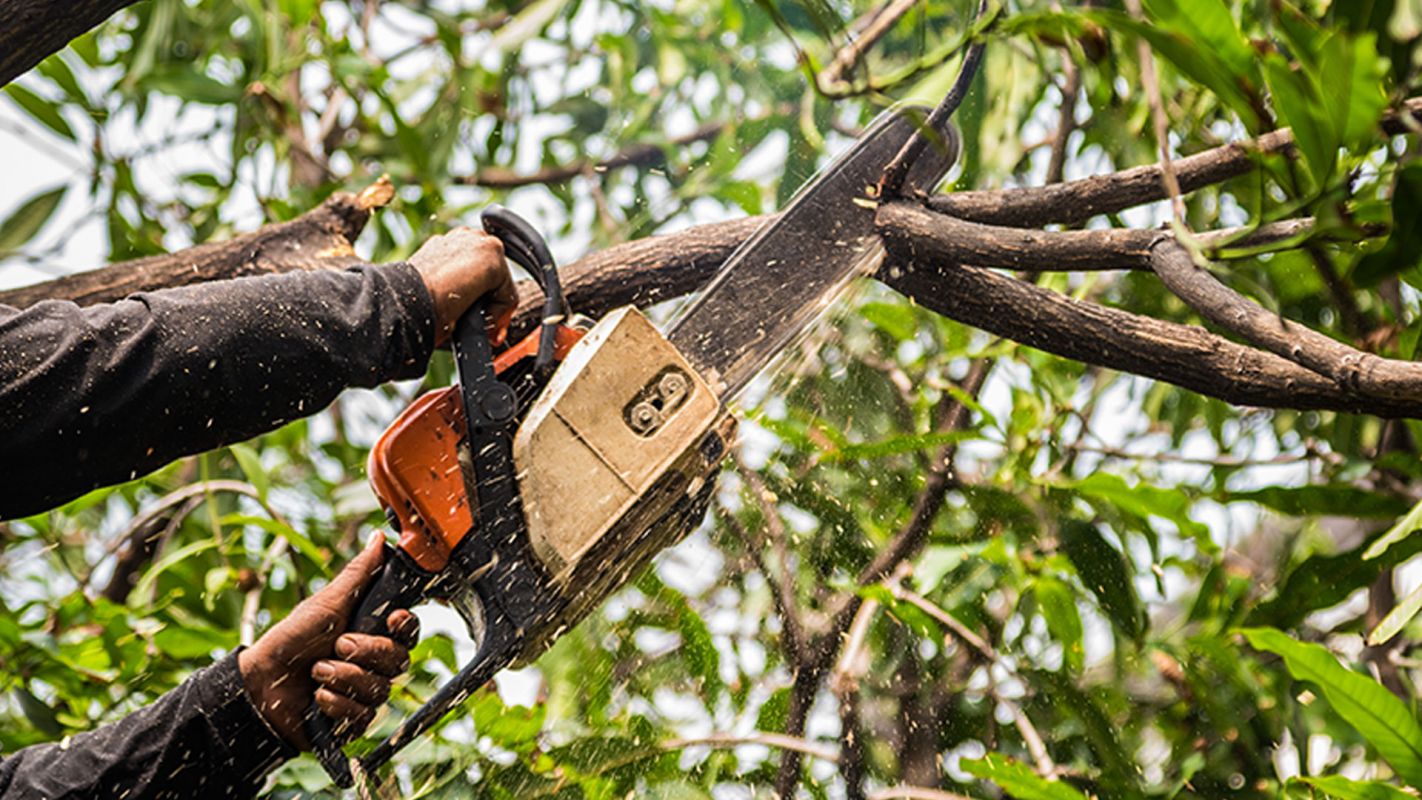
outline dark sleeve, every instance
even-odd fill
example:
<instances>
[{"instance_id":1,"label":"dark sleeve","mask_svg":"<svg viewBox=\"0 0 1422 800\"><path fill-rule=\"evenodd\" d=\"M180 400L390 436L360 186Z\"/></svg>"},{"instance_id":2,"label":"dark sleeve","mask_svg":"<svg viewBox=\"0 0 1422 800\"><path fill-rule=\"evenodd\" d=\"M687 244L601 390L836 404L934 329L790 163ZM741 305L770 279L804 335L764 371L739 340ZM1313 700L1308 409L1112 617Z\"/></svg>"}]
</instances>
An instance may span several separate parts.
<instances>
[{"instance_id":1,"label":"dark sleeve","mask_svg":"<svg viewBox=\"0 0 1422 800\"><path fill-rule=\"evenodd\" d=\"M0 520L38 513L99 486L134 479L178 457L246 439L325 408L346 386L372 387L388 380L421 376L433 349L433 304L417 272L406 264L235 279L135 295L118 302L83 308L66 301L46 301L21 311L0 305L0 472Z\"/></svg>"},{"instance_id":2,"label":"dark sleeve","mask_svg":"<svg viewBox=\"0 0 1422 800\"><path fill-rule=\"evenodd\" d=\"M102 797L153 800L161 798L221 798L232 800L255 796L269 770L297 754L257 713L241 681L236 653L198 672L159 700L119 721L61 742L27 747L0 761L0 798L45 798L52 800Z\"/></svg>"}]
</instances>

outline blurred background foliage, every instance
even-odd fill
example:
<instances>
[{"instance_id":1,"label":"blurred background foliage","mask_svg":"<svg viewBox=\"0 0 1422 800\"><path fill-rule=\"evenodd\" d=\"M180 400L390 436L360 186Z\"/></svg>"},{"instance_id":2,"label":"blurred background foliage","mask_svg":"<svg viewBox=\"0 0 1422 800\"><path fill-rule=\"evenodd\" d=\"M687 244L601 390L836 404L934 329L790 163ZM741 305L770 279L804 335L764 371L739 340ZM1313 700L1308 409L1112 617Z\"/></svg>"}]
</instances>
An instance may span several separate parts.
<instances>
[{"instance_id":1,"label":"blurred background foliage","mask_svg":"<svg viewBox=\"0 0 1422 800\"><path fill-rule=\"evenodd\" d=\"M1422 729L1416 721L1418 541L1418 424L1330 413L1250 410L993 339L868 284L849 298L743 400L743 440L705 524L536 663L472 698L437 734L409 748L377 787L387 797L770 797L784 751L805 756L789 773L797 797L1403 797L1422 784ZM48 188L0 208L0 271L66 272L74 230L95 226L109 243L90 263L167 251L297 215L336 189L358 189L388 173L400 190L357 245L372 261L394 260L495 200L535 219L563 257L701 222L773 210L883 106L910 96L936 100L951 81L974 3L793 0L535 0L525 3L150 0L120 14L4 90L23 135L74 164ZM1186 219L1198 230L1313 214L1324 231L1392 221L1395 232L1360 245L1317 244L1231 263L1230 283L1285 315L1392 357L1413 358L1417 345L1422 173L1415 138L1378 133L1381 114L1414 91L1422 5L1416 0L1146 0L1142 16L1117 2L1000 2L984 70L959 115L967 152L944 190L1037 184L1153 162L1158 154L1137 46L1154 52L1175 157L1291 124L1299 158L1265 157L1260 171L1189 197ZM280 617L348 557L381 518L364 480L365 453L377 433L420 390L449 380L442 355L425 381L351 393L310 419L0 529L0 743L5 751L86 730L141 706ZM375 734L386 732L470 651L446 613L431 612L416 664ZM1172 320L1195 321L1149 274L1044 277L1056 290ZM917 547L882 581L857 578L901 534L944 459L952 460L946 503ZM270 796L332 795L314 761L303 757L276 773ZM899 16L862 62L835 70L841 47L889 8ZM830 654L798 702L812 640L850 609L854 627L817 643ZM1156 226L1169 211L1160 203L1090 224ZM953 402L970 409L966 426L939 427ZM1386 643L1364 642L1381 622Z\"/></svg>"}]
</instances>

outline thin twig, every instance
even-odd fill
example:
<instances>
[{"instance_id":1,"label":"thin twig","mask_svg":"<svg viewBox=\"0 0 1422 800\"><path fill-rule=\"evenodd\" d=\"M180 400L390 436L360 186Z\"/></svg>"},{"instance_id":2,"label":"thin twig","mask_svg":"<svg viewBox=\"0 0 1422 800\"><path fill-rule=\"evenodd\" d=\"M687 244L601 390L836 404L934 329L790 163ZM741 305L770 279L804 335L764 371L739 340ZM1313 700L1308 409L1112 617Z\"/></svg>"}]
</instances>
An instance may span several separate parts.
<instances>
[{"instance_id":1,"label":"thin twig","mask_svg":"<svg viewBox=\"0 0 1422 800\"><path fill-rule=\"evenodd\" d=\"M1161 179L1171 203L1176 224L1184 226L1186 222L1186 212L1180 184L1173 169L1170 152L1168 120L1164 109L1158 75L1152 49L1146 39L1142 38L1138 41L1138 57L1140 62L1141 76L1152 117L1160 158ZM1125 0L1126 6L1131 15L1142 22L1146 21L1140 0Z\"/></svg>"},{"instance_id":2,"label":"thin twig","mask_svg":"<svg viewBox=\"0 0 1422 800\"><path fill-rule=\"evenodd\" d=\"M1071 134L1076 129L1075 112L1081 88L1081 73L1068 52L1064 53L1063 68L1065 79L1061 88L1062 98L1057 129L1051 140L1051 149L1045 179L1046 184L1054 184L1063 182L1068 145Z\"/></svg>"},{"instance_id":3,"label":"thin twig","mask_svg":"<svg viewBox=\"0 0 1422 800\"><path fill-rule=\"evenodd\" d=\"M850 26L854 35L835 55L829 65L816 76L816 84L822 94L833 96L851 91L852 87L844 76L859 65L867 52L916 4L918 0L891 0L886 4L868 12Z\"/></svg>"},{"instance_id":4,"label":"thin twig","mask_svg":"<svg viewBox=\"0 0 1422 800\"><path fill-rule=\"evenodd\" d=\"M1010 674L1016 674L1015 667L1000 656L993 646L935 603L896 582L886 582L885 586L893 593L896 599L911 604L949 629L953 636L968 645L991 664ZM1056 774L1057 768L1047 749L1044 739L1031 721L1015 701L1002 695L990 677L989 691L995 700L1009 710L1040 775L1047 777Z\"/></svg>"},{"instance_id":5,"label":"thin twig","mask_svg":"<svg viewBox=\"0 0 1422 800\"><path fill-rule=\"evenodd\" d=\"M669 750L678 750L700 746L719 748L730 748L748 745L759 745L803 754L832 763L837 763L839 759L839 751L829 746L809 741L801 738L773 732L758 731L747 735L727 734L715 734L703 737L673 739L663 743L662 748Z\"/></svg>"}]
</instances>

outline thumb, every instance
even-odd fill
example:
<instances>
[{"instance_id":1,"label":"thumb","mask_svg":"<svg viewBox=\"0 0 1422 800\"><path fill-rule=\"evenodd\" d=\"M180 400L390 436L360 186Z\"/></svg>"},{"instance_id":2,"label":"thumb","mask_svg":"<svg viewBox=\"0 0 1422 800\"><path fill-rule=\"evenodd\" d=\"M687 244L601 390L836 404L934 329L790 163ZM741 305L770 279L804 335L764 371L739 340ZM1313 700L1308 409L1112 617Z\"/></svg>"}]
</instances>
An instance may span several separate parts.
<instances>
[{"instance_id":1,"label":"thumb","mask_svg":"<svg viewBox=\"0 0 1422 800\"><path fill-rule=\"evenodd\" d=\"M375 577L382 567L384 556L384 535L377 531L372 534L363 551L350 561L332 581L312 598L319 598L322 603L332 610L348 615L354 607L363 590Z\"/></svg>"}]
</instances>

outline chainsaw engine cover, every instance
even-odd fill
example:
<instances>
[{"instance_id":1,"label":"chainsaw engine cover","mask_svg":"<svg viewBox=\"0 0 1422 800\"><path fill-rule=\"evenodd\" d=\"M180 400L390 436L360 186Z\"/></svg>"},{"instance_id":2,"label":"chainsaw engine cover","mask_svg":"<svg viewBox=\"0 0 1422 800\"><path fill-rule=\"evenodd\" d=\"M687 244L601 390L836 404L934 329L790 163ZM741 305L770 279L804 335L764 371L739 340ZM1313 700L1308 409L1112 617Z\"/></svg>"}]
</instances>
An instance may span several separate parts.
<instances>
[{"instance_id":1,"label":"chainsaw engine cover","mask_svg":"<svg viewBox=\"0 0 1422 800\"><path fill-rule=\"evenodd\" d=\"M525 658L535 657L550 636L574 624L656 554L683 536L704 510L716 472L733 439L735 424L714 390L638 310L626 306L605 316L574 346L526 416L515 437L513 449L530 546L565 604L546 631L529 631Z\"/></svg>"}]
</instances>

